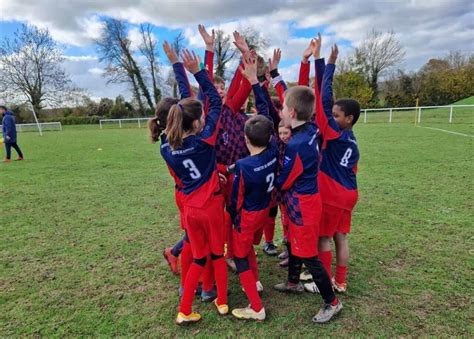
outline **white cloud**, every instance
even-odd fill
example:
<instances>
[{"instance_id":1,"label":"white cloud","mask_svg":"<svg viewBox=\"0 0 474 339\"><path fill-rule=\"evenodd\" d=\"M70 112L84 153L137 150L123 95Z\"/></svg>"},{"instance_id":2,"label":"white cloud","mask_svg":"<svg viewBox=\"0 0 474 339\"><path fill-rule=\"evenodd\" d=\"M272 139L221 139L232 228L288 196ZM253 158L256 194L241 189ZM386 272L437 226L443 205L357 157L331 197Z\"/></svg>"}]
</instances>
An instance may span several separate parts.
<instances>
[{"instance_id":1,"label":"white cloud","mask_svg":"<svg viewBox=\"0 0 474 339\"><path fill-rule=\"evenodd\" d=\"M332 43L344 41L341 51L342 57L365 38L366 32L374 28L384 31L393 30L406 50L406 58L402 66L411 70L419 68L430 58L443 56L452 50L474 53L474 8L472 0L351 1L295 0L225 0L162 0L156 1L134 0L111 0L107 1L73 0L66 2L46 0L0 0L0 21L17 20L48 28L54 39L67 45L88 46L101 32L100 16L105 16L124 19L134 24L149 23L162 27L182 29L191 48L200 48L204 46L196 27L197 23L205 23L209 29L220 27L228 34L237 29L252 27L263 34L269 42L269 48L262 52L266 58L270 56L274 47L282 48L283 59L295 61L300 57L309 40L294 33L294 29L316 30L323 29L323 45L322 54L326 56ZM86 64L91 61L81 74L75 75L80 79L87 76L99 77L102 81L83 81L90 84L94 92L111 93L110 85L105 86L102 76L87 71L98 66L98 61L69 57L66 61ZM132 29L130 35L133 49L138 46L137 29ZM281 70L291 80L297 63ZM102 84L105 89L101 89L96 84Z\"/></svg>"}]
</instances>

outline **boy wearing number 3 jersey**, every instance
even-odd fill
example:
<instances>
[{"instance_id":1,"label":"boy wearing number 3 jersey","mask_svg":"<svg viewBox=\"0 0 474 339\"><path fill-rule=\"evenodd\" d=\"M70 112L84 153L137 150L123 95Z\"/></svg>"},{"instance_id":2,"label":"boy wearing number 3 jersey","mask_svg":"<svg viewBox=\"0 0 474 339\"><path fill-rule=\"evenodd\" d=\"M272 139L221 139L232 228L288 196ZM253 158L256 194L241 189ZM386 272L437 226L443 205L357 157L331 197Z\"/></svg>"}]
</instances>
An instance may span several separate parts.
<instances>
[{"instance_id":1,"label":"boy wearing number 3 jersey","mask_svg":"<svg viewBox=\"0 0 474 339\"><path fill-rule=\"evenodd\" d=\"M356 176L359 153L356 139L352 130L353 125L357 122L360 114L359 102L352 99L341 99L333 103L333 97L332 84L338 51L336 44L332 49L331 55L325 68L322 84L322 100L317 100L317 122L323 138L322 153L318 182L323 205L319 244L319 257L331 277L332 256L329 239L334 238L336 249L336 269L335 276L332 280L335 290L339 292L346 292L346 276L349 251L346 235L350 232L351 217L352 211L358 199L358 194ZM316 72L321 71L317 66ZM319 90L315 89L316 96Z\"/></svg>"}]
</instances>

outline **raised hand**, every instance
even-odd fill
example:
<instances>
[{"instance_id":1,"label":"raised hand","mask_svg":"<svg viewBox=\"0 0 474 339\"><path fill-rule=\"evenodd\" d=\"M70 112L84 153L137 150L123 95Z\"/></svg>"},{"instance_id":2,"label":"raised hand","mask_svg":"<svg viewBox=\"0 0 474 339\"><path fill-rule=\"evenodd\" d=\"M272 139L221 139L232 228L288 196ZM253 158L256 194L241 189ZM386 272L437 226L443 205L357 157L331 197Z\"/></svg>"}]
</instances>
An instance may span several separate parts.
<instances>
[{"instance_id":1,"label":"raised hand","mask_svg":"<svg viewBox=\"0 0 474 339\"><path fill-rule=\"evenodd\" d=\"M273 56L270 60L269 58L269 70L272 71L277 69L280 61L281 59L281 50L278 48L273 50Z\"/></svg>"},{"instance_id":2,"label":"raised hand","mask_svg":"<svg viewBox=\"0 0 474 339\"><path fill-rule=\"evenodd\" d=\"M182 53L183 63L185 68L190 72L194 74L198 73L200 70L200 64L199 59L194 52L195 51L191 52L189 50L185 49L184 49Z\"/></svg>"},{"instance_id":3,"label":"raised hand","mask_svg":"<svg viewBox=\"0 0 474 339\"><path fill-rule=\"evenodd\" d=\"M337 44L333 44L335 45L331 48L331 53L328 60L328 64L335 64L336 61L338 56L338 49Z\"/></svg>"},{"instance_id":4,"label":"raised hand","mask_svg":"<svg viewBox=\"0 0 474 339\"><path fill-rule=\"evenodd\" d=\"M305 63L308 63L308 61L311 56L313 52L313 49L314 39L311 39L311 40L307 48L304 50L303 55L302 61Z\"/></svg>"},{"instance_id":5,"label":"raised hand","mask_svg":"<svg viewBox=\"0 0 474 339\"><path fill-rule=\"evenodd\" d=\"M199 24L198 27L199 32L204 41L206 46L206 50L211 51L213 51L214 47L215 39L215 32L213 28L212 31L212 35L211 35L208 33L203 25Z\"/></svg>"},{"instance_id":6,"label":"raised hand","mask_svg":"<svg viewBox=\"0 0 474 339\"><path fill-rule=\"evenodd\" d=\"M249 53L243 56L243 63L245 67L240 66L240 70L243 76L248 79L249 82L253 85L258 83L257 72L257 62L256 58L252 56Z\"/></svg>"},{"instance_id":7,"label":"raised hand","mask_svg":"<svg viewBox=\"0 0 474 339\"><path fill-rule=\"evenodd\" d=\"M169 60L171 64L178 62L178 57L174 49L166 40L163 44L163 49Z\"/></svg>"},{"instance_id":8,"label":"raised hand","mask_svg":"<svg viewBox=\"0 0 474 339\"><path fill-rule=\"evenodd\" d=\"M234 40L234 44L241 52L243 56L249 52L249 48L247 43L245 40L245 39L239 32L235 31L233 32Z\"/></svg>"},{"instance_id":9,"label":"raised hand","mask_svg":"<svg viewBox=\"0 0 474 339\"><path fill-rule=\"evenodd\" d=\"M321 35L318 31L318 37L313 39L314 43L311 46L313 56L315 59L319 59L320 57L320 53L322 41Z\"/></svg>"}]
</instances>

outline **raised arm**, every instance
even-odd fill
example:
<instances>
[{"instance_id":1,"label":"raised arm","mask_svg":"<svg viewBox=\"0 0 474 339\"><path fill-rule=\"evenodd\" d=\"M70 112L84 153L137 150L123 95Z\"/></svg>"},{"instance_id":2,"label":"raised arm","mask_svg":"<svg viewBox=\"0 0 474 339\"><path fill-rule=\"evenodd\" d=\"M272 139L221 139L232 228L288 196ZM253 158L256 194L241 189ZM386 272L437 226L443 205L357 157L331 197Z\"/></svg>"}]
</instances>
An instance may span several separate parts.
<instances>
[{"instance_id":1,"label":"raised arm","mask_svg":"<svg viewBox=\"0 0 474 339\"><path fill-rule=\"evenodd\" d=\"M206 47L205 52L204 62L204 66L208 73L211 81L213 80L213 62L214 54L215 32L213 29L210 34L208 33L203 25L199 24L198 27L199 32L204 42ZM203 92L200 87L197 98L204 103L205 107L205 111L207 112L209 104L205 97Z\"/></svg>"},{"instance_id":2,"label":"raised arm","mask_svg":"<svg viewBox=\"0 0 474 339\"><path fill-rule=\"evenodd\" d=\"M241 67L241 71L244 78L248 80L252 87L255 97L255 101L258 114L263 115L270 119L269 108L265 99L262 87L260 85L257 75L257 63L256 59L252 56L248 55L243 57L244 65L246 67Z\"/></svg>"},{"instance_id":3,"label":"raised arm","mask_svg":"<svg viewBox=\"0 0 474 339\"><path fill-rule=\"evenodd\" d=\"M284 99L284 93L287 89L287 85L278 71L278 66L281 59L281 51L278 47L278 49L274 49L273 56L269 61L269 66L272 85L275 89L280 101L283 105Z\"/></svg>"},{"instance_id":4,"label":"raised arm","mask_svg":"<svg viewBox=\"0 0 474 339\"><path fill-rule=\"evenodd\" d=\"M169 44L166 40L163 44L163 49L169 60L172 65L176 80L178 84L178 87L181 99L187 98L189 97L193 97L193 93L188 79L183 64L179 62L178 57L175 51Z\"/></svg>"},{"instance_id":5,"label":"raised arm","mask_svg":"<svg viewBox=\"0 0 474 339\"><path fill-rule=\"evenodd\" d=\"M199 136L203 139L203 141L211 145L215 145L218 128L218 124L222 107L222 101L216 89L210 79L208 74L205 70L201 70L199 64L199 60L194 52L190 52L184 49L183 54L183 61L184 65L189 72L193 73L196 80L201 87L206 97L209 98L209 111L206 117L205 125Z\"/></svg>"},{"instance_id":6,"label":"raised arm","mask_svg":"<svg viewBox=\"0 0 474 339\"><path fill-rule=\"evenodd\" d=\"M341 131L332 114L333 98L333 92L332 85L335 68L335 63L337 59L338 53L337 45L334 45L331 50L331 54L328 60L328 64L325 68L322 84L322 89L321 98L316 101L316 117L318 126L324 139L328 140L339 138Z\"/></svg>"},{"instance_id":7,"label":"raised arm","mask_svg":"<svg viewBox=\"0 0 474 339\"><path fill-rule=\"evenodd\" d=\"M319 97L321 92L322 86L322 80L325 68L325 63L324 58L320 58L320 52L322 41L321 35L322 34L318 33L318 37L312 40L315 42L311 45L312 49L312 54L315 60L315 84L314 82L315 90L315 94Z\"/></svg>"},{"instance_id":8,"label":"raised arm","mask_svg":"<svg viewBox=\"0 0 474 339\"><path fill-rule=\"evenodd\" d=\"M313 40L312 38L307 48L304 50L300 66L299 75L298 85L303 86L309 86L310 70L310 62L309 58L310 58L312 54L312 50L314 42L314 38Z\"/></svg>"}]
</instances>

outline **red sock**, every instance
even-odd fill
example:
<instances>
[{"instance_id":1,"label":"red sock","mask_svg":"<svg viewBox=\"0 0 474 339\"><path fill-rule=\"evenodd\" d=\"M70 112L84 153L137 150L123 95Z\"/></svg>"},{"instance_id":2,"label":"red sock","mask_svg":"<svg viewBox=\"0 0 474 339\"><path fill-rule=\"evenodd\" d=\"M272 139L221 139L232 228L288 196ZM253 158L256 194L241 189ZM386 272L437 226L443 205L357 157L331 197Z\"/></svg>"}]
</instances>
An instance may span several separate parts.
<instances>
[{"instance_id":1,"label":"red sock","mask_svg":"<svg viewBox=\"0 0 474 339\"><path fill-rule=\"evenodd\" d=\"M243 287L251 305L252 309L258 313L263 307L261 299L257 291L256 285L256 281L253 274L249 269L239 274L240 281L242 286Z\"/></svg>"},{"instance_id":2,"label":"red sock","mask_svg":"<svg viewBox=\"0 0 474 339\"><path fill-rule=\"evenodd\" d=\"M183 293L179 309L179 311L185 314L185 315L189 315L192 311L192 305L194 298L199 279L204 269L204 267L197 264L193 262L190 267L187 273Z\"/></svg>"},{"instance_id":3,"label":"red sock","mask_svg":"<svg viewBox=\"0 0 474 339\"><path fill-rule=\"evenodd\" d=\"M348 268L345 266L336 265L335 281L340 284L345 283L346 283L346 276Z\"/></svg>"},{"instance_id":4,"label":"red sock","mask_svg":"<svg viewBox=\"0 0 474 339\"><path fill-rule=\"evenodd\" d=\"M252 248L249 253L248 256L249 266L254 276L256 282L257 281L259 280L259 275L257 259L256 257L255 250Z\"/></svg>"},{"instance_id":5,"label":"red sock","mask_svg":"<svg viewBox=\"0 0 474 339\"><path fill-rule=\"evenodd\" d=\"M328 274L330 279L332 278L331 266L332 262L332 253L329 249L329 251L323 251L319 252L318 256L323 265L326 270Z\"/></svg>"},{"instance_id":6,"label":"red sock","mask_svg":"<svg viewBox=\"0 0 474 339\"><path fill-rule=\"evenodd\" d=\"M265 242L273 242L275 227L275 218L269 216L266 221L266 223L264 227L264 230Z\"/></svg>"},{"instance_id":7,"label":"red sock","mask_svg":"<svg viewBox=\"0 0 474 339\"><path fill-rule=\"evenodd\" d=\"M227 304L227 265L223 256L220 258L212 261L217 290L217 304L220 305Z\"/></svg>"},{"instance_id":8,"label":"red sock","mask_svg":"<svg viewBox=\"0 0 474 339\"><path fill-rule=\"evenodd\" d=\"M338 302L339 302L337 297L334 297L336 298L332 301L334 302L331 302L331 305L334 306L338 304Z\"/></svg>"},{"instance_id":9,"label":"red sock","mask_svg":"<svg viewBox=\"0 0 474 339\"><path fill-rule=\"evenodd\" d=\"M226 257L233 258L233 233L232 222L229 213L228 214L226 211L224 220L225 219L226 239L227 246Z\"/></svg>"},{"instance_id":10,"label":"red sock","mask_svg":"<svg viewBox=\"0 0 474 339\"><path fill-rule=\"evenodd\" d=\"M184 289L185 282L186 276L193 259L190 242L184 241L183 249L181 255L180 260L181 258L181 287Z\"/></svg>"},{"instance_id":11,"label":"red sock","mask_svg":"<svg viewBox=\"0 0 474 339\"><path fill-rule=\"evenodd\" d=\"M212 290L214 283L214 272L212 262L210 256L208 256L204 270L202 274L202 290L208 292Z\"/></svg>"}]
</instances>

